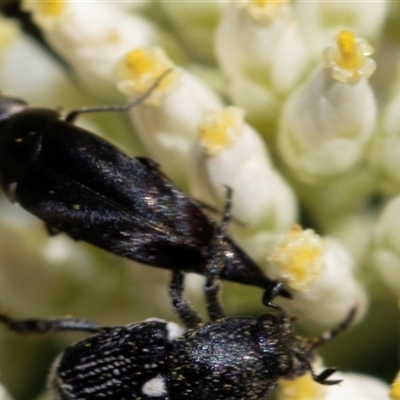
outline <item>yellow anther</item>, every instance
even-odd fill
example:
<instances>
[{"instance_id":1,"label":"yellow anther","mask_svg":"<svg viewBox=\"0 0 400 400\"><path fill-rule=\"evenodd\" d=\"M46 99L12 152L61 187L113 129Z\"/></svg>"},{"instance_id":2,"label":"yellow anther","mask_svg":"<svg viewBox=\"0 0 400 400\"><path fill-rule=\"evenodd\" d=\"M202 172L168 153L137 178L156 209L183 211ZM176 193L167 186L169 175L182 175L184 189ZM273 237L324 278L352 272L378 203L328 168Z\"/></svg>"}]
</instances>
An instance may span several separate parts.
<instances>
[{"instance_id":1,"label":"yellow anther","mask_svg":"<svg viewBox=\"0 0 400 400\"><path fill-rule=\"evenodd\" d=\"M213 156L217 154L222 150L230 146L233 142L240 134L243 123L244 111L237 107L228 107L220 113L213 113L209 115L207 119L199 128L200 141L206 152L209 156Z\"/></svg>"},{"instance_id":2,"label":"yellow anther","mask_svg":"<svg viewBox=\"0 0 400 400\"><path fill-rule=\"evenodd\" d=\"M343 30L338 34L336 41L336 45L330 47L324 50L323 54L325 66L331 69L332 73L331 74L334 79L346 83L355 81L362 77L368 78L374 71L376 67L375 62L369 57L373 52L373 48L364 40L356 38L352 32L347 30Z\"/></svg>"},{"instance_id":3,"label":"yellow anther","mask_svg":"<svg viewBox=\"0 0 400 400\"><path fill-rule=\"evenodd\" d=\"M312 283L319 277L323 267L322 260L324 246L320 236L310 229L302 230L300 226L296 225L287 234L282 237L272 250L268 258L275 266L280 277L285 280L291 288L299 290L307 290Z\"/></svg>"},{"instance_id":4,"label":"yellow anther","mask_svg":"<svg viewBox=\"0 0 400 400\"><path fill-rule=\"evenodd\" d=\"M250 3L256 6L261 8L262 7L266 6L269 3L271 3L271 0L250 0Z\"/></svg>"},{"instance_id":5,"label":"yellow anther","mask_svg":"<svg viewBox=\"0 0 400 400\"><path fill-rule=\"evenodd\" d=\"M37 1L25 0L24 3L24 8L29 11L36 12L46 17L54 17L58 16L63 13L66 7L66 3L65 0L41 0Z\"/></svg>"},{"instance_id":6,"label":"yellow anther","mask_svg":"<svg viewBox=\"0 0 400 400\"><path fill-rule=\"evenodd\" d=\"M400 373L398 373L393 382L391 385L390 394L390 399L393 400L400 400Z\"/></svg>"},{"instance_id":7,"label":"yellow anther","mask_svg":"<svg viewBox=\"0 0 400 400\"><path fill-rule=\"evenodd\" d=\"M269 21L279 17L284 14L287 9L287 4L289 0L240 0L235 2L236 6L240 8L245 8L249 15L256 21Z\"/></svg>"},{"instance_id":8,"label":"yellow anther","mask_svg":"<svg viewBox=\"0 0 400 400\"><path fill-rule=\"evenodd\" d=\"M312 378L311 374L307 374L292 380L281 380L279 383L279 389L277 399L280 400L322 400L325 398L326 388L319 384L315 382Z\"/></svg>"},{"instance_id":9,"label":"yellow anther","mask_svg":"<svg viewBox=\"0 0 400 400\"><path fill-rule=\"evenodd\" d=\"M129 52L125 57L125 63L129 70L134 74L139 76L152 70L156 65L156 58L144 50L139 49Z\"/></svg>"},{"instance_id":10,"label":"yellow anther","mask_svg":"<svg viewBox=\"0 0 400 400\"><path fill-rule=\"evenodd\" d=\"M174 65L170 59L166 55L162 49L158 48L146 48L142 49L135 49L126 54L124 58L117 68L117 73L119 80L118 86L121 91L129 95L140 95L147 91L154 83L167 69L171 69ZM176 79L176 73L173 72L165 76L149 98L146 101L154 104L161 93L165 92L165 89L171 85Z\"/></svg>"},{"instance_id":11,"label":"yellow anther","mask_svg":"<svg viewBox=\"0 0 400 400\"><path fill-rule=\"evenodd\" d=\"M343 68L351 70L360 68L365 62L365 57L363 53L357 44L356 38L352 32L344 30L340 33L337 38L337 43L339 51L337 55L336 60L339 66Z\"/></svg>"}]
</instances>

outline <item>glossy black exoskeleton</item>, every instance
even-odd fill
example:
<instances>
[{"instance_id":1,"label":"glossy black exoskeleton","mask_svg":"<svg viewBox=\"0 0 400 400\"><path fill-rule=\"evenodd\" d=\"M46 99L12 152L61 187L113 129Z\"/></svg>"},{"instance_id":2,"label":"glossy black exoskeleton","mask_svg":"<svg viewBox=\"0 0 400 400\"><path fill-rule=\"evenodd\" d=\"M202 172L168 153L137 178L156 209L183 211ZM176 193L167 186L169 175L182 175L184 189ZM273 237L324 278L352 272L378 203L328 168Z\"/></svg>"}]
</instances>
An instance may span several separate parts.
<instances>
[{"instance_id":1,"label":"glossy black exoskeleton","mask_svg":"<svg viewBox=\"0 0 400 400\"><path fill-rule=\"evenodd\" d=\"M111 252L148 265L187 272L205 274L209 255L210 244L219 225L205 213L200 203L180 191L158 168L155 162L147 158L131 158L102 138L73 124L79 114L97 111L123 111L134 105L123 106L88 108L71 112L65 119L55 110L29 107L21 100L3 97L0 100L0 182L7 197L44 221L50 233L64 232L76 240L83 240ZM220 278L245 284L268 288L275 283L266 277L257 265L226 235L224 239L226 265Z\"/></svg>"},{"instance_id":2,"label":"glossy black exoskeleton","mask_svg":"<svg viewBox=\"0 0 400 400\"><path fill-rule=\"evenodd\" d=\"M275 312L266 313L258 318L243 317L225 318L218 300L219 280L208 277L205 290L210 321L203 322L182 295L183 289L183 275L181 271L174 271L170 289L175 311L189 330L184 329L174 323L153 319L118 327L101 327L89 321L73 319L43 320L38 319L24 320L13 320L0 313L0 321L16 332L41 333L53 330L73 330L87 331L95 334L67 348L55 361L48 382L51 398L59 400L92 400L96 399L117 400L131 399L146 400L262 400L273 390L280 378L293 379L310 372L316 382L327 385L337 384L341 381L327 379L335 372L335 368L327 368L318 375L314 373L311 365L315 355L314 349L347 328L353 319L356 310L350 311L348 318L334 329L313 340L298 337L294 334L292 321L282 309L270 302L271 293L266 291L265 304L274 308ZM280 283L273 289L278 291Z\"/></svg>"}]
</instances>

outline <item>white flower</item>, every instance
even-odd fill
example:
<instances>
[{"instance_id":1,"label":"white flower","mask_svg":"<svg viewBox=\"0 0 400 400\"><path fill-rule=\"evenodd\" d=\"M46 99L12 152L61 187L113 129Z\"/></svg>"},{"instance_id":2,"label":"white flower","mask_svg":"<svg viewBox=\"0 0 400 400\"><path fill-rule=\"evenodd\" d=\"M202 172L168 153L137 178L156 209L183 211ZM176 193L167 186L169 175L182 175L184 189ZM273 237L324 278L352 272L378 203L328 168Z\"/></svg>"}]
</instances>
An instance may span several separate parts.
<instances>
[{"instance_id":1,"label":"white flower","mask_svg":"<svg viewBox=\"0 0 400 400\"><path fill-rule=\"evenodd\" d=\"M225 10L217 31L216 40L216 50L219 63L224 72L233 80L243 78L257 82L277 93L285 93L290 90L303 74L308 61L305 46L297 30L297 26L292 14L290 5L286 1L266 2L248 0L246 1L232 1Z\"/></svg>"},{"instance_id":2,"label":"white flower","mask_svg":"<svg viewBox=\"0 0 400 400\"><path fill-rule=\"evenodd\" d=\"M172 69L170 73L165 76L150 96L142 103L131 109L130 115L139 135L150 155L160 162L163 170L174 180L184 185L187 179L189 156L189 152L194 142L197 132L198 126L208 111L222 109L222 103L218 96L198 78L184 69L175 66L160 48L146 48L132 51L128 53L118 67L119 89L127 95L130 102L148 90L158 77L168 69Z\"/></svg>"},{"instance_id":3,"label":"white flower","mask_svg":"<svg viewBox=\"0 0 400 400\"><path fill-rule=\"evenodd\" d=\"M347 83L352 83L356 82L361 78L369 78L376 69L376 64L374 60L368 57L374 53L374 49L365 40L355 37L353 33L344 29L337 37L337 45L326 48L323 53L325 67L330 69L332 78L340 82Z\"/></svg>"},{"instance_id":4,"label":"white flower","mask_svg":"<svg viewBox=\"0 0 400 400\"><path fill-rule=\"evenodd\" d=\"M37 106L46 106L52 108L59 106L76 109L80 106L86 106L93 101L90 97L82 93L82 91L61 65L55 60L34 40L24 34L20 34L9 43L8 47L3 50L0 62L0 86L3 93L17 97L29 102ZM27 59L36 61L34 63L26 62Z\"/></svg>"},{"instance_id":5,"label":"white flower","mask_svg":"<svg viewBox=\"0 0 400 400\"><path fill-rule=\"evenodd\" d=\"M379 216L373 231L373 246L371 252L370 258L372 266L376 269L387 286L396 294L400 294L400 244L399 240L400 234L400 222L399 218L400 212L400 196L396 196L385 205Z\"/></svg>"},{"instance_id":6,"label":"white flower","mask_svg":"<svg viewBox=\"0 0 400 400\"><path fill-rule=\"evenodd\" d=\"M12 400L12 398L8 392L3 385L0 384L0 400Z\"/></svg>"},{"instance_id":7,"label":"white flower","mask_svg":"<svg viewBox=\"0 0 400 400\"><path fill-rule=\"evenodd\" d=\"M354 373L350 373L336 372L332 378L342 380L339 384L328 386L324 386L316 382L312 378L310 373L291 381L287 380L280 380L277 400L342 400L346 399L359 400L389 400L389 386L384 382L376 378L365 375Z\"/></svg>"},{"instance_id":8,"label":"white flower","mask_svg":"<svg viewBox=\"0 0 400 400\"><path fill-rule=\"evenodd\" d=\"M301 33L305 36L307 45L311 50L313 54L317 56L329 40L338 30L345 29L351 29L371 41L379 39L384 24L389 10L389 2L385 0L365 1L357 1L298 1L294 3L294 8L299 27Z\"/></svg>"},{"instance_id":9,"label":"white flower","mask_svg":"<svg viewBox=\"0 0 400 400\"><path fill-rule=\"evenodd\" d=\"M400 103L400 86L397 91L391 99L386 105L382 113L382 118L380 126L372 143L369 156L372 166L379 175L381 189L391 192L398 193L400 188Z\"/></svg>"},{"instance_id":10,"label":"white flower","mask_svg":"<svg viewBox=\"0 0 400 400\"><path fill-rule=\"evenodd\" d=\"M214 31L219 20L224 7L228 4L225 0L202 1L182 0L178 1L162 0L158 3L160 3L162 9L169 18L169 22L173 24L176 31L180 39L185 45L189 53L195 57L207 61L214 60Z\"/></svg>"},{"instance_id":11,"label":"white flower","mask_svg":"<svg viewBox=\"0 0 400 400\"><path fill-rule=\"evenodd\" d=\"M268 276L283 281L292 296L291 300L283 299L278 299L291 314L311 320L316 324L323 326L332 326L344 320L351 308L357 307L357 321L363 316L366 310L367 302L367 295L354 276L355 268L354 261L345 247L333 238L321 238L309 229L303 231L296 225L291 231L281 237L270 250L268 257L269 262L268 269Z\"/></svg>"},{"instance_id":12,"label":"white flower","mask_svg":"<svg viewBox=\"0 0 400 400\"><path fill-rule=\"evenodd\" d=\"M309 183L323 183L331 178L335 178L357 166L365 156L366 146L375 128L377 110L373 92L366 78L373 69L363 53L364 45L360 49L358 40L348 31L342 31L337 38L337 45L326 51L326 68L318 67L307 81L290 95L283 109L278 136L278 149L285 164L299 180Z\"/></svg>"},{"instance_id":13,"label":"white flower","mask_svg":"<svg viewBox=\"0 0 400 400\"><path fill-rule=\"evenodd\" d=\"M207 203L222 207L226 202L226 186L233 188L233 206L232 213L234 217L241 221L250 232L267 230L280 231L287 229L295 220L297 215L296 199L290 188L272 165L266 148L262 140L256 131L244 121L244 113L242 109L235 107L228 107L221 111L210 113L204 120L199 129L200 134L196 144L191 167L191 193L196 197Z\"/></svg>"},{"instance_id":14,"label":"white flower","mask_svg":"<svg viewBox=\"0 0 400 400\"><path fill-rule=\"evenodd\" d=\"M153 25L141 17L127 13L110 3L65 0L55 1L41 1L25 0L23 4L25 10L32 12L34 21L39 25L46 40L53 49L71 66L83 85L96 94L105 96L109 99L118 99L118 93L115 89L115 83L114 68L117 61L129 50L133 48L154 45L158 42L157 31Z\"/></svg>"}]
</instances>

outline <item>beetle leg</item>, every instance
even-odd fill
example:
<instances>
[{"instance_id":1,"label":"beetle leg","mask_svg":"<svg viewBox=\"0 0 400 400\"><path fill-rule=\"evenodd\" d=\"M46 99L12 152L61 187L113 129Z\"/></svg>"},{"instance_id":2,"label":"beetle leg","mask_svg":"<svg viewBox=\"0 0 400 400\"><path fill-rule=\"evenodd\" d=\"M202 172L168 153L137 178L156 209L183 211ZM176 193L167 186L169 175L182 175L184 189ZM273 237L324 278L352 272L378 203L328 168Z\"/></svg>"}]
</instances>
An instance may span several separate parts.
<instances>
[{"instance_id":1,"label":"beetle leg","mask_svg":"<svg viewBox=\"0 0 400 400\"><path fill-rule=\"evenodd\" d=\"M227 193L226 198L226 202L222 221L213 240L210 253L208 271L206 276L205 291L206 303L209 319L213 321L224 318L225 314L220 301L220 282L219 278L222 272L225 267L226 261L224 240L226 233L228 223L229 223L232 205L232 196L233 192L230 187L226 187Z\"/></svg>"},{"instance_id":2,"label":"beetle leg","mask_svg":"<svg viewBox=\"0 0 400 400\"><path fill-rule=\"evenodd\" d=\"M175 312L187 328L193 328L203 321L190 304L188 300L183 297L184 279L184 274L180 271L174 270L172 273L172 277L169 289L170 294L172 301L172 305Z\"/></svg>"}]
</instances>

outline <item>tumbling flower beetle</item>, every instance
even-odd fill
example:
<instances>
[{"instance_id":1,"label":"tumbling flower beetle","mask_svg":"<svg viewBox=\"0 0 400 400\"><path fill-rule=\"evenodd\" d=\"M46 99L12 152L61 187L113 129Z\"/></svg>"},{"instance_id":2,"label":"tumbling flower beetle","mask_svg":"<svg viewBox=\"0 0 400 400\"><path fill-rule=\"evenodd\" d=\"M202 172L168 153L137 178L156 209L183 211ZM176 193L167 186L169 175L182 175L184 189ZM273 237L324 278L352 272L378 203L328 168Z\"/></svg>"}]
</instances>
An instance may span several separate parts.
<instances>
[{"instance_id":1,"label":"tumbling flower beetle","mask_svg":"<svg viewBox=\"0 0 400 400\"><path fill-rule=\"evenodd\" d=\"M205 274L209 255L210 244L219 226L204 211L201 204L180 191L158 168L155 162L147 158L131 158L102 138L72 124L79 114L100 111L126 111L146 98L162 78L164 73L142 97L131 104L120 106L104 106L85 108L70 112L65 119L55 110L28 107L22 100L4 97L0 98L0 182L8 198L44 221L50 233L64 232L76 240L83 240L111 252L145 264L175 270ZM224 239L226 266L220 275L222 279L265 288L273 287L275 282L266 277L257 265L226 235ZM287 295L284 289L280 294Z\"/></svg>"},{"instance_id":2,"label":"tumbling flower beetle","mask_svg":"<svg viewBox=\"0 0 400 400\"><path fill-rule=\"evenodd\" d=\"M273 390L280 378L293 379L310 372L316 382L327 385L337 384L341 381L327 379L335 372L335 368L327 368L319 374L314 373L311 364L315 356L314 349L346 329L354 319L356 308L352 309L345 320L335 328L325 333L319 338L311 340L295 336L291 319L282 308L270 301L280 289L281 283L277 283L264 293L263 303L277 312L264 314L257 318L244 317L226 318L219 300L219 276L225 265L224 244L225 232L229 211L226 211L224 220L212 241L206 281L204 289L208 314L210 321L204 323L184 297L184 274L178 270L173 270L170 288L170 293L174 310L185 325L187 330L174 323L153 319L118 327L100 327L93 322L69 318L52 320L31 319L27 320L13 320L0 313L0 321L16 332L33 333L61 330L87 331L95 334L67 348L55 361L49 379L50 398L68 400L76 399L89 400L101 398L109 400L138 399L145 400L260 400Z\"/></svg>"}]
</instances>

